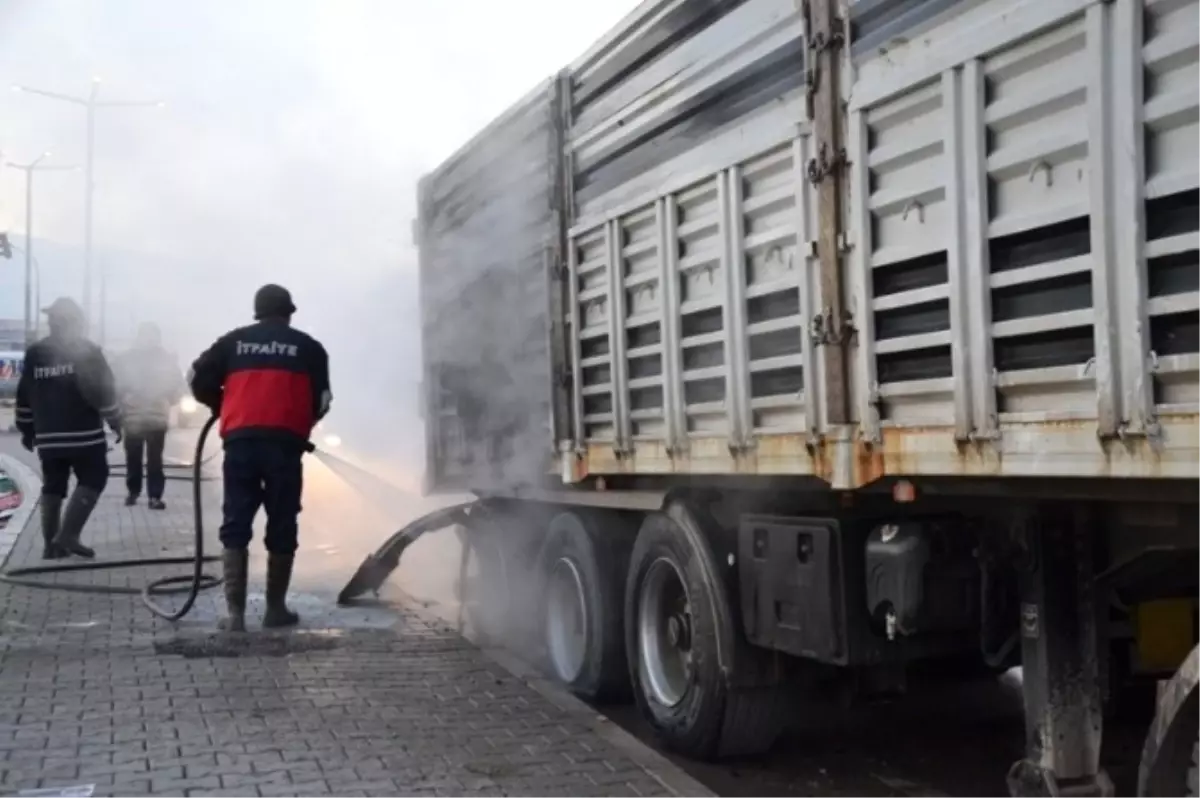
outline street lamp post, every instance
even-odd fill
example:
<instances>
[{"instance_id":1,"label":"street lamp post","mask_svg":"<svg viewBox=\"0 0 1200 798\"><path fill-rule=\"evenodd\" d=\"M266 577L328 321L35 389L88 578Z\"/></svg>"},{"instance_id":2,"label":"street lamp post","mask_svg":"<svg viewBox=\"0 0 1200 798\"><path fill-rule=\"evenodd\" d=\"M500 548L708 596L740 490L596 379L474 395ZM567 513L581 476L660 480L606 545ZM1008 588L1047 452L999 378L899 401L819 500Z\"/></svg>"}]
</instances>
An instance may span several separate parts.
<instances>
[{"instance_id":1,"label":"street lamp post","mask_svg":"<svg viewBox=\"0 0 1200 798\"><path fill-rule=\"evenodd\" d=\"M33 307L38 308L42 307L41 295L42 281L41 283L42 275L40 262L36 256L30 254L33 266L34 286ZM32 325L35 341L40 330L40 325L36 321ZM15 245L11 248L16 252L24 254L24 250L20 247Z\"/></svg>"},{"instance_id":2,"label":"street lamp post","mask_svg":"<svg viewBox=\"0 0 1200 798\"><path fill-rule=\"evenodd\" d=\"M123 107L161 107L165 104L160 101L102 101L98 99L100 78L93 78L87 97L83 98L24 86L13 86L14 90L82 106L86 112L85 208L83 302L87 318L91 318L91 278L92 262L93 202L94 190L93 169L95 118L97 109ZM104 343L104 321L105 309L103 301L105 276L102 271L100 277L102 302L99 311L99 344Z\"/></svg>"},{"instance_id":3,"label":"street lamp post","mask_svg":"<svg viewBox=\"0 0 1200 798\"><path fill-rule=\"evenodd\" d=\"M31 322L34 318L32 303L33 239L32 229L33 209L33 179L35 171L55 170L59 171L72 170L78 168L73 166L45 165L41 163L50 153L43 153L32 161L26 164L9 163L8 167L25 172L25 200L26 216L25 239L24 331L26 347L32 344L36 337Z\"/></svg>"}]
</instances>

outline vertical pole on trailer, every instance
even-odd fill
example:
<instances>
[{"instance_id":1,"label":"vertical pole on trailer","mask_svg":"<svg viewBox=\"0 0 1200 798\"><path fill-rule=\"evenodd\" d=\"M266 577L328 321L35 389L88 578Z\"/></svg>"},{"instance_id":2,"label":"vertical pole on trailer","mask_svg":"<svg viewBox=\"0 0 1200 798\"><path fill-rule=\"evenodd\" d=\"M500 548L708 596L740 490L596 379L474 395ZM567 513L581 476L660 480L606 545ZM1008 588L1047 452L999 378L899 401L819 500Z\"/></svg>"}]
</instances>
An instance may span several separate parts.
<instances>
[{"instance_id":1,"label":"vertical pole on trailer","mask_svg":"<svg viewBox=\"0 0 1200 798\"><path fill-rule=\"evenodd\" d=\"M1020 527L1025 550L1024 562L1019 565L1021 635L1026 734L1026 757L1014 764L1008 776L1010 795L1045 795L1112 796L1113 784L1099 764L1103 725L1101 685L1099 616L1094 575L1095 530L1086 513L1044 512L1026 520Z\"/></svg>"},{"instance_id":2,"label":"vertical pole on trailer","mask_svg":"<svg viewBox=\"0 0 1200 798\"><path fill-rule=\"evenodd\" d=\"M820 303L810 331L822 361L826 388L825 414L828 425L843 425L850 423L847 352L853 338L853 320L847 312L843 292L843 253L842 174L846 165L846 154L843 141L840 77L842 52L846 37L843 20L837 16L837 0L810 0L806 5L807 64L809 103L814 145L806 171L807 179L816 187L818 230L817 245Z\"/></svg>"}]
</instances>

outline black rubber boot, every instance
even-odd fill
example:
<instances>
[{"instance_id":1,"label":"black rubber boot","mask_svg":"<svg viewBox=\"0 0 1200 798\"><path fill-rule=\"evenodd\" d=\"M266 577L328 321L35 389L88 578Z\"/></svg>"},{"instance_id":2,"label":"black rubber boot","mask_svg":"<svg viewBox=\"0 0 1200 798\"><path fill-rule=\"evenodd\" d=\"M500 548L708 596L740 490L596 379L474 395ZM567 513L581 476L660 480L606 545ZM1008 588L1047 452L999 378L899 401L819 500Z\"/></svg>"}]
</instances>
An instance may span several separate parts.
<instances>
[{"instance_id":1,"label":"black rubber boot","mask_svg":"<svg viewBox=\"0 0 1200 798\"><path fill-rule=\"evenodd\" d=\"M40 499L40 507L42 530L44 540L43 559L59 559L67 556L65 551L59 548L54 542L60 527L61 513L63 498L59 496L42 495Z\"/></svg>"},{"instance_id":2,"label":"black rubber boot","mask_svg":"<svg viewBox=\"0 0 1200 798\"><path fill-rule=\"evenodd\" d=\"M80 542L83 529L99 498L99 492L87 487L77 486L71 495L63 512L60 528L53 542L56 546L70 554L90 559L95 557L94 550Z\"/></svg>"},{"instance_id":3,"label":"black rubber boot","mask_svg":"<svg viewBox=\"0 0 1200 798\"><path fill-rule=\"evenodd\" d=\"M245 632L245 610L247 589L248 553L247 549L225 549L223 553L224 588L227 609L227 617L220 620L219 627L222 631Z\"/></svg>"},{"instance_id":4,"label":"black rubber boot","mask_svg":"<svg viewBox=\"0 0 1200 798\"><path fill-rule=\"evenodd\" d=\"M296 625L299 621L299 615L288 608L286 600L293 568L294 556L269 553L268 558L266 593L266 609L263 620L263 628L276 628Z\"/></svg>"}]
</instances>

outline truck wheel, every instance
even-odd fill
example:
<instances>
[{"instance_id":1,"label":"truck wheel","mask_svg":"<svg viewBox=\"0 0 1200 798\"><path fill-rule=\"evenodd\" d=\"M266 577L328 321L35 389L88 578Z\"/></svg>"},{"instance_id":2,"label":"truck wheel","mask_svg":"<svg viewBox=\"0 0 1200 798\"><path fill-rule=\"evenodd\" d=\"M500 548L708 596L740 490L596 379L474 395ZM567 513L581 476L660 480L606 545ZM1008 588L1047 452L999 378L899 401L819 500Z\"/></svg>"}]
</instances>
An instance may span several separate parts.
<instances>
[{"instance_id":1,"label":"truck wheel","mask_svg":"<svg viewBox=\"0 0 1200 798\"><path fill-rule=\"evenodd\" d=\"M1192 745L1191 764L1187 774L1187 790L1186 795L1190 797L1200 796L1200 741L1193 741Z\"/></svg>"},{"instance_id":2,"label":"truck wheel","mask_svg":"<svg viewBox=\"0 0 1200 798\"><path fill-rule=\"evenodd\" d=\"M698 759L757 754L768 750L781 732L785 713L775 689L736 689L729 687L718 663L716 617L713 611L713 591L725 589L719 584L711 584L699 560L709 553L693 551L693 545L683 530L664 513L649 514L641 529L632 553L625 595L626 636L631 680L638 707L666 748Z\"/></svg>"},{"instance_id":3,"label":"truck wheel","mask_svg":"<svg viewBox=\"0 0 1200 798\"><path fill-rule=\"evenodd\" d=\"M465 549L466 564L458 590L458 597L472 630L485 641L504 640L512 613L510 609L510 565L502 547L496 537L497 529L477 529L469 527L460 530L460 540Z\"/></svg>"},{"instance_id":4,"label":"truck wheel","mask_svg":"<svg viewBox=\"0 0 1200 798\"><path fill-rule=\"evenodd\" d=\"M543 589L543 635L548 671L578 696L593 701L617 701L628 697L629 687L626 667L622 596L632 538L626 521L617 514L594 511L568 511L555 516L549 523L547 539L540 558Z\"/></svg>"},{"instance_id":5,"label":"truck wheel","mask_svg":"<svg viewBox=\"0 0 1200 798\"><path fill-rule=\"evenodd\" d=\"M1200 672L1200 645L1193 648L1173 677L1159 687L1154 718L1144 743L1138 776L1137 795L1200 796L1197 771L1200 754L1197 749L1197 739L1200 734L1200 690L1197 686Z\"/></svg>"}]
</instances>

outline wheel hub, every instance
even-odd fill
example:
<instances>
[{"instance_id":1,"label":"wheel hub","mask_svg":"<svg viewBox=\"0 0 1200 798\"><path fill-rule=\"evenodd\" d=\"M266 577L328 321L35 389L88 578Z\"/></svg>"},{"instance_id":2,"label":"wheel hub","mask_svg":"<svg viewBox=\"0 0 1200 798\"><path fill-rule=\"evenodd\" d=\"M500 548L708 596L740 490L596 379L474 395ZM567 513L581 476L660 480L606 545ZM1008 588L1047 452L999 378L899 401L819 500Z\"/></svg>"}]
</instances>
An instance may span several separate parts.
<instances>
[{"instance_id":1,"label":"wheel hub","mask_svg":"<svg viewBox=\"0 0 1200 798\"><path fill-rule=\"evenodd\" d=\"M692 627L690 605L684 580L675 563L665 557L652 562L646 572L639 590L638 627L638 671L648 698L666 706L675 706L684 699L692 682Z\"/></svg>"},{"instance_id":2,"label":"wheel hub","mask_svg":"<svg viewBox=\"0 0 1200 798\"><path fill-rule=\"evenodd\" d=\"M686 651L690 649L691 637L690 622L688 616L682 613L675 613L667 619L667 635L670 645L681 651Z\"/></svg>"}]
</instances>

